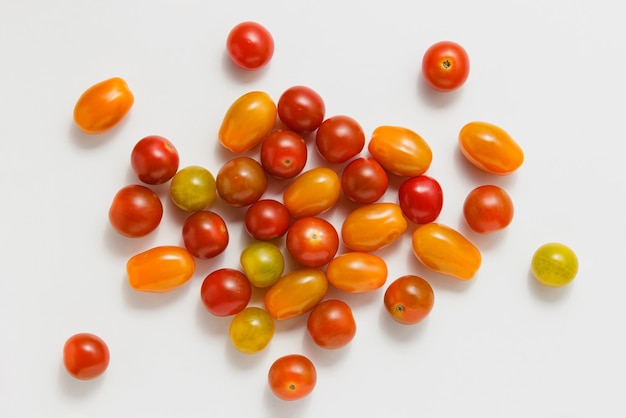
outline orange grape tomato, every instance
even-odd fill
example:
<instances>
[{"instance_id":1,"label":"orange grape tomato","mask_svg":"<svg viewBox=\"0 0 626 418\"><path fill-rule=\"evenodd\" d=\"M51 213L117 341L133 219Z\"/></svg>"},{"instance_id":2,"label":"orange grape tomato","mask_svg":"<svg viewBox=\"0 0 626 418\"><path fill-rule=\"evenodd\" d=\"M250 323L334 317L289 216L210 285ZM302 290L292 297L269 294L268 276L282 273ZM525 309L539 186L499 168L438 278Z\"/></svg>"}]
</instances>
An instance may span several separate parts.
<instances>
[{"instance_id":1,"label":"orange grape tomato","mask_svg":"<svg viewBox=\"0 0 626 418\"><path fill-rule=\"evenodd\" d=\"M302 268L293 270L284 275L268 289L264 297L264 303L267 310L274 319L281 320L299 316L309 311L322 300L328 289L328 280L325 273L321 270L313 268Z\"/></svg>"},{"instance_id":2,"label":"orange grape tomato","mask_svg":"<svg viewBox=\"0 0 626 418\"><path fill-rule=\"evenodd\" d=\"M230 106L225 115L219 130L218 137L221 144L227 149L236 154L243 153L251 149L260 144L273 128L275 124L277 116L277 108L275 103L267 93L259 91L252 91L241 96L234 102Z\"/></svg>"},{"instance_id":3,"label":"orange grape tomato","mask_svg":"<svg viewBox=\"0 0 626 418\"><path fill-rule=\"evenodd\" d=\"M501 175L507 175L517 170L522 164L524 160L524 153L521 147L505 130L493 124L485 122L475 121L464 125L459 133L459 144L461 152L471 164L484 171L492 174Z\"/></svg>"},{"instance_id":4,"label":"orange grape tomato","mask_svg":"<svg viewBox=\"0 0 626 418\"><path fill-rule=\"evenodd\" d=\"M389 245L398 239L407 229L408 225L398 204L387 202L381 202L361 206L349 213L342 224L341 233L342 239L345 245L353 251L370 252L381 249Z\"/></svg>"},{"instance_id":5,"label":"orange grape tomato","mask_svg":"<svg viewBox=\"0 0 626 418\"><path fill-rule=\"evenodd\" d=\"M327 266L326 273L328 279L331 284L338 289L348 292L357 293L367 292L381 288L386 282L388 275L388 270L387 265L384 259L374 254L354 251L345 253L335 257Z\"/></svg>"},{"instance_id":6,"label":"orange grape tomato","mask_svg":"<svg viewBox=\"0 0 626 418\"><path fill-rule=\"evenodd\" d=\"M429 223L418 227L414 232L412 238L412 248L416 258L427 267L437 272L451 276L461 280L468 280L474 277L480 267L482 259L480 251L465 237L459 232L445 225L438 223Z\"/></svg>"},{"instance_id":7,"label":"orange grape tomato","mask_svg":"<svg viewBox=\"0 0 626 418\"><path fill-rule=\"evenodd\" d=\"M97 134L102 133L112 128L116 125L124 118L131 108L134 102L134 96L124 79L117 77L113 77L95 84L87 89L79 98L74 108L73 117L76 124L83 132L90 134Z\"/></svg>"},{"instance_id":8,"label":"orange grape tomato","mask_svg":"<svg viewBox=\"0 0 626 418\"><path fill-rule=\"evenodd\" d=\"M132 288L139 291L152 292L165 292L170 291L184 284L193 276L195 269L195 264L193 256L185 248L176 246L158 246L133 256L128 261L126 267L129 283Z\"/></svg>"},{"instance_id":9,"label":"orange grape tomato","mask_svg":"<svg viewBox=\"0 0 626 418\"><path fill-rule=\"evenodd\" d=\"M315 216L328 210L335 205L339 198L341 193L341 182L338 174L330 168L324 167L315 167L304 172L294 179L285 190L283 194L283 202L292 217L297 218L308 216Z\"/></svg>"},{"instance_id":10,"label":"orange grape tomato","mask_svg":"<svg viewBox=\"0 0 626 418\"><path fill-rule=\"evenodd\" d=\"M407 128L398 126L379 126L374 130L368 145L368 151L389 173L401 176L410 177L418 176L424 174L430 167L432 160L432 152L430 147L426 141L419 135L415 132Z\"/></svg>"}]
</instances>

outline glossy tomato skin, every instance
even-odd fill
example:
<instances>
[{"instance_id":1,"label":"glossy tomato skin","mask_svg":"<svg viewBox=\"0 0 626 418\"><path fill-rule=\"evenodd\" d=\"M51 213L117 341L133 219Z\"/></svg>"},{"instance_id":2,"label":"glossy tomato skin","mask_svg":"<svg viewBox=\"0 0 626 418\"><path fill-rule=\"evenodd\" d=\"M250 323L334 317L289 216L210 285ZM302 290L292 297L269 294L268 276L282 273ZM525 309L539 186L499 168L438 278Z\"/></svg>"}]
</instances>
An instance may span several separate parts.
<instances>
[{"instance_id":1,"label":"glossy tomato skin","mask_svg":"<svg viewBox=\"0 0 626 418\"><path fill-rule=\"evenodd\" d=\"M495 185L483 185L472 190L466 197L463 208L464 217L469 227L476 232L481 233L489 233L501 230L507 227L512 221L514 214L514 207L512 199L504 189Z\"/></svg>"},{"instance_id":2,"label":"glossy tomato skin","mask_svg":"<svg viewBox=\"0 0 626 418\"><path fill-rule=\"evenodd\" d=\"M186 212L193 212L205 209L213 203L217 194L215 178L211 172L205 168L200 166L187 166L177 172L172 179L170 183L170 198L177 207Z\"/></svg>"},{"instance_id":3,"label":"glossy tomato skin","mask_svg":"<svg viewBox=\"0 0 626 418\"><path fill-rule=\"evenodd\" d=\"M260 144L263 140L271 131L275 124L277 116L277 111L275 103L267 93L260 91L252 91L244 94L234 101L228 109L224 117L219 130L218 135L219 142L227 149L236 154L243 153L250 150Z\"/></svg>"},{"instance_id":4,"label":"glossy tomato skin","mask_svg":"<svg viewBox=\"0 0 626 418\"><path fill-rule=\"evenodd\" d=\"M323 348L332 350L342 348L351 342L356 335L357 327L351 308L346 302L336 299L329 299L321 302L313 308L308 317L307 322L307 330L314 343Z\"/></svg>"},{"instance_id":5,"label":"glossy tomato skin","mask_svg":"<svg viewBox=\"0 0 626 418\"><path fill-rule=\"evenodd\" d=\"M292 217L297 218L308 216L315 216L324 213L336 204L339 199L341 192L341 186L340 179L337 173L331 169L326 167L315 167L303 172L288 185L283 194L283 202Z\"/></svg>"},{"instance_id":6,"label":"glossy tomato skin","mask_svg":"<svg viewBox=\"0 0 626 418\"><path fill-rule=\"evenodd\" d=\"M323 218L311 216L296 219L287 232L285 243L287 250L294 260L303 266L308 267L320 267L329 263L335 256L339 247L339 236L334 226L329 222Z\"/></svg>"},{"instance_id":7,"label":"glossy tomato skin","mask_svg":"<svg viewBox=\"0 0 626 418\"><path fill-rule=\"evenodd\" d=\"M229 234L227 226L223 218L215 212L206 210L196 212L188 216L183 223L182 232L182 236L185 248L195 257L202 259L207 259L212 258L224 252L228 245L229 241Z\"/></svg>"},{"instance_id":8,"label":"glossy tomato skin","mask_svg":"<svg viewBox=\"0 0 626 418\"><path fill-rule=\"evenodd\" d=\"M260 160L263 167L271 176L280 179L289 179L293 178L302 172L306 164L308 156L307 146L305 140L297 133L293 131L284 129L280 129L270 133L263 141L261 145L260 156Z\"/></svg>"},{"instance_id":9,"label":"glossy tomato skin","mask_svg":"<svg viewBox=\"0 0 626 418\"><path fill-rule=\"evenodd\" d=\"M246 230L253 238L262 241L267 241L282 237L287 231L291 224L291 217L285 206L279 201L272 199L260 199L249 206L246 212L244 221Z\"/></svg>"},{"instance_id":10,"label":"glossy tomato skin","mask_svg":"<svg viewBox=\"0 0 626 418\"><path fill-rule=\"evenodd\" d=\"M273 38L270 32L263 26L256 22L246 21L238 24L232 28L228 35L226 42L227 51L231 59L237 66L246 70L257 70L264 66L269 62L273 55L275 46Z\"/></svg>"},{"instance_id":11,"label":"glossy tomato skin","mask_svg":"<svg viewBox=\"0 0 626 418\"><path fill-rule=\"evenodd\" d=\"M420 322L429 315L434 305L434 292L430 284L424 279L418 276L412 275L404 275L394 280L387 288L384 295L384 305L387 311L392 318L399 323L406 325L415 324Z\"/></svg>"},{"instance_id":12,"label":"glossy tomato skin","mask_svg":"<svg viewBox=\"0 0 626 418\"><path fill-rule=\"evenodd\" d=\"M133 256L127 261L126 268L129 284L134 290L149 292L167 292L175 289L186 283L193 275L195 271L195 263L193 255L183 247L166 245L154 247Z\"/></svg>"},{"instance_id":13,"label":"glossy tomato skin","mask_svg":"<svg viewBox=\"0 0 626 418\"><path fill-rule=\"evenodd\" d=\"M352 293L360 293L372 291L380 288L385 284L388 274L388 268L385 260L381 257L371 253L352 251L337 256L328 263L326 270L326 274L329 281L333 286L340 290Z\"/></svg>"},{"instance_id":14,"label":"glossy tomato skin","mask_svg":"<svg viewBox=\"0 0 626 418\"><path fill-rule=\"evenodd\" d=\"M340 176L342 190L345 196L354 203L365 204L373 203L380 199L387 191L389 180L386 172L382 166L373 158L369 157L361 157L351 160L344 168Z\"/></svg>"},{"instance_id":15,"label":"glossy tomato skin","mask_svg":"<svg viewBox=\"0 0 626 418\"><path fill-rule=\"evenodd\" d=\"M353 251L370 252L381 249L393 243L407 230L408 224L402 213L400 206L394 203L388 202L382 202L361 206L349 213L342 224L341 233L342 240L347 247Z\"/></svg>"},{"instance_id":16,"label":"glossy tomato skin","mask_svg":"<svg viewBox=\"0 0 626 418\"><path fill-rule=\"evenodd\" d=\"M277 106L278 115L281 121L290 129L299 133L307 133L312 132L320 126L324 119L325 113L325 104L321 96L314 90L306 86L297 85L289 88L283 92L278 101Z\"/></svg>"},{"instance_id":17,"label":"glossy tomato skin","mask_svg":"<svg viewBox=\"0 0 626 418\"><path fill-rule=\"evenodd\" d=\"M248 279L252 285L258 288L266 288L274 284L283 274L285 264L284 257L280 248L276 245L269 242L257 241L249 243L245 246L240 255L240 263Z\"/></svg>"},{"instance_id":18,"label":"glossy tomato skin","mask_svg":"<svg viewBox=\"0 0 626 418\"><path fill-rule=\"evenodd\" d=\"M359 154L364 147L365 143L365 134L360 124L354 119L348 116L342 115L338 115L329 118L323 121L317 130L315 140L316 147L320 155L327 161L331 163L342 163Z\"/></svg>"},{"instance_id":19,"label":"glossy tomato skin","mask_svg":"<svg viewBox=\"0 0 626 418\"><path fill-rule=\"evenodd\" d=\"M152 185L157 185L165 183L170 180L177 173L179 166L179 155L177 150L171 141L163 137L155 135L151 135L143 138L136 143L131 153L131 167L141 182Z\"/></svg>"},{"instance_id":20,"label":"glossy tomato skin","mask_svg":"<svg viewBox=\"0 0 626 418\"><path fill-rule=\"evenodd\" d=\"M432 150L426 141L419 135L415 132L407 128L398 126L378 126L373 132L368 145L368 150L372 157L376 159L385 170L392 174L407 177L414 177L424 174L430 167L432 160Z\"/></svg>"},{"instance_id":21,"label":"glossy tomato skin","mask_svg":"<svg viewBox=\"0 0 626 418\"><path fill-rule=\"evenodd\" d=\"M273 394L282 400L289 401L299 400L307 396L314 390L317 380L317 374L316 369L313 363L308 357L298 354L290 354L279 358L271 364L268 374L268 384Z\"/></svg>"},{"instance_id":22,"label":"glossy tomato skin","mask_svg":"<svg viewBox=\"0 0 626 418\"><path fill-rule=\"evenodd\" d=\"M455 42L447 41L440 41L430 46L426 51L422 60L422 72L424 79L429 86L436 90L443 92L447 92L455 90L461 87L466 81L469 75L470 67L469 57L466 51L462 46Z\"/></svg>"},{"instance_id":23,"label":"glossy tomato skin","mask_svg":"<svg viewBox=\"0 0 626 418\"><path fill-rule=\"evenodd\" d=\"M238 313L232 318L229 330L229 336L232 344L236 349L245 354L255 354L265 349L269 344L273 338L275 330L275 326L273 318L264 309L254 306L248 306Z\"/></svg>"},{"instance_id":24,"label":"glossy tomato skin","mask_svg":"<svg viewBox=\"0 0 626 418\"><path fill-rule=\"evenodd\" d=\"M73 118L77 126L84 132L90 134L99 134L108 131L119 123L125 117L132 107L134 102L134 97L125 80L118 77L113 77L95 84L86 90L79 98L74 108Z\"/></svg>"},{"instance_id":25,"label":"glossy tomato skin","mask_svg":"<svg viewBox=\"0 0 626 418\"><path fill-rule=\"evenodd\" d=\"M269 288L264 297L264 303L267 310L274 319L279 320L283 320L299 316L308 312L323 299L328 289L328 280L325 273L322 270L314 268L299 268L288 272Z\"/></svg>"},{"instance_id":26,"label":"glossy tomato skin","mask_svg":"<svg viewBox=\"0 0 626 418\"><path fill-rule=\"evenodd\" d=\"M423 175L409 178L403 181L398 190L398 196L399 204L404 215L411 221L418 224L423 224L435 221L438 217L443 207L443 191L438 181L430 176Z\"/></svg>"},{"instance_id":27,"label":"glossy tomato skin","mask_svg":"<svg viewBox=\"0 0 626 418\"><path fill-rule=\"evenodd\" d=\"M562 287L572 282L578 273L578 259L574 251L566 245L558 242L550 242L540 246L535 252L532 257L531 270L537 281L542 284L551 287Z\"/></svg>"},{"instance_id":28,"label":"glossy tomato skin","mask_svg":"<svg viewBox=\"0 0 626 418\"><path fill-rule=\"evenodd\" d=\"M462 153L469 162L481 170L491 174L500 175L507 175L513 173L523 164L524 158L524 152L520 146L505 130L498 126L487 122L476 121L470 122L463 126L459 133L459 146Z\"/></svg>"},{"instance_id":29,"label":"glossy tomato skin","mask_svg":"<svg viewBox=\"0 0 626 418\"><path fill-rule=\"evenodd\" d=\"M261 164L254 159L249 157L242 156L233 158L222 165L216 177L216 186L218 194L222 199L232 206L239 207L247 206L259 200L267 190L268 184L267 176Z\"/></svg>"},{"instance_id":30,"label":"glossy tomato skin","mask_svg":"<svg viewBox=\"0 0 626 418\"><path fill-rule=\"evenodd\" d=\"M202 282L200 293L201 300L207 311L216 316L228 316L236 314L242 311L247 306L250 301L252 293L252 287L246 276L238 270L230 268L220 268L209 273Z\"/></svg>"},{"instance_id":31,"label":"glossy tomato skin","mask_svg":"<svg viewBox=\"0 0 626 418\"><path fill-rule=\"evenodd\" d=\"M127 185L120 189L116 194L113 199L109 209L109 221L113 228L120 234L127 237L134 238L142 237L147 235L156 229L160 223L163 215L163 207L160 199L157 194L150 189L142 185Z\"/></svg>"},{"instance_id":32,"label":"glossy tomato skin","mask_svg":"<svg viewBox=\"0 0 626 418\"><path fill-rule=\"evenodd\" d=\"M80 380L90 380L100 376L105 372L108 367L110 360L110 353L107 344L99 336L89 333L78 333L67 339L64 345L63 352L63 360L66 371L73 377Z\"/></svg>"}]
</instances>

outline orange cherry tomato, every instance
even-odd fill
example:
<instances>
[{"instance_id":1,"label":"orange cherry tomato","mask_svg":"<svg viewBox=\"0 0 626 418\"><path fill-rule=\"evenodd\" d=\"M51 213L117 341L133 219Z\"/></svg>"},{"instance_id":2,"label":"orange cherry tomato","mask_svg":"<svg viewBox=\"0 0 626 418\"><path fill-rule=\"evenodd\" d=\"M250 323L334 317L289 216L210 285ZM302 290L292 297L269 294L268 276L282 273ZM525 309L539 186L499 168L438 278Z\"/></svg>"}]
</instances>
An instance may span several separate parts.
<instances>
[{"instance_id":1,"label":"orange cherry tomato","mask_svg":"<svg viewBox=\"0 0 626 418\"><path fill-rule=\"evenodd\" d=\"M283 194L283 202L292 217L297 218L308 216L315 216L324 212L333 207L340 197L341 189L341 182L338 174L330 168L324 167L315 167L301 174L293 180L285 190Z\"/></svg>"},{"instance_id":2,"label":"orange cherry tomato","mask_svg":"<svg viewBox=\"0 0 626 418\"><path fill-rule=\"evenodd\" d=\"M412 238L412 248L415 255L425 266L437 272L463 280L468 280L474 277L480 266L482 259L480 251L466 238L459 232L447 226L437 223L428 223L417 228L414 232Z\"/></svg>"},{"instance_id":3,"label":"orange cherry tomato","mask_svg":"<svg viewBox=\"0 0 626 418\"><path fill-rule=\"evenodd\" d=\"M159 246L135 255L128 260L126 267L129 283L132 288L139 291L152 292L165 292L170 291L184 284L193 276L195 269L195 264L193 256L184 247L172 246Z\"/></svg>"},{"instance_id":4,"label":"orange cherry tomato","mask_svg":"<svg viewBox=\"0 0 626 418\"><path fill-rule=\"evenodd\" d=\"M345 253L335 257L327 266L326 273L329 282L335 287L346 292L357 293L366 292L381 288L385 284L388 274L388 270L387 265L384 259L374 254L354 251Z\"/></svg>"},{"instance_id":5,"label":"orange cherry tomato","mask_svg":"<svg viewBox=\"0 0 626 418\"><path fill-rule=\"evenodd\" d=\"M325 273L319 269L309 268L294 269L284 275L269 288L264 297L264 302L266 309L274 319L279 320L287 319L301 315L309 311L322 300L328 289L328 280Z\"/></svg>"},{"instance_id":6,"label":"orange cherry tomato","mask_svg":"<svg viewBox=\"0 0 626 418\"><path fill-rule=\"evenodd\" d=\"M268 385L273 394L278 398L285 401L293 401L301 399L307 396L314 390L317 380L317 372L314 364L308 357L298 354L289 354L279 358L272 363L268 372Z\"/></svg>"},{"instance_id":7,"label":"orange cherry tomato","mask_svg":"<svg viewBox=\"0 0 626 418\"><path fill-rule=\"evenodd\" d=\"M507 175L517 170L522 164L524 160L524 152L518 143L504 130L498 126L485 122L476 122L467 123L460 131L459 136L459 144L461 152L471 164L484 171L492 174L501 175Z\"/></svg>"},{"instance_id":8,"label":"orange cherry tomato","mask_svg":"<svg viewBox=\"0 0 626 418\"><path fill-rule=\"evenodd\" d=\"M83 132L90 134L97 134L102 133L112 128L116 125L124 118L131 108L134 102L134 97L125 80L118 77L114 77L109 79L102 81L88 88L80 97L74 107L73 117L76 124Z\"/></svg>"},{"instance_id":9,"label":"orange cherry tomato","mask_svg":"<svg viewBox=\"0 0 626 418\"><path fill-rule=\"evenodd\" d=\"M357 327L356 322L350 307L346 302L336 299L329 299L321 302L312 309L307 320L307 330L314 343L320 347L331 350L342 348L351 342L356 335Z\"/></svg>"},{"instance_id":10,"label":"orange cherry tomato","mask_svg":"<svg viewBox=\"0 0 626 418\"><path fill-rule=\"evenodd\" d=\"M252 91L241 96L234 102L231 105L227 111L220 127L218 137L221 144L227 149L237 154L246 152L261 143L274 127L277 116L277 106L267 93L259 91Z\"/></svg>"},{"instance_id":11,"label":"orange cherry tomato","mask_svg":"<svg viewBox=\"0 0 626 418\"><path fill-rule=\"evenodd\" d=\"M399 205L388 202L381 202L361 206L349 213L342 224L341 233L344 244L353 251L370 252L381 249L389 245L398 239L406 230L408 225L406 220Z\"/></svg>"},{"instance_id":12,"label":"orange cherry tomato","mask_svg":"<svg viewBox=\"0 0 626 418\"><path fill-rule=\"evenodd\" d=\"M404 127L394 126L379 126L374 130L368 145L368 151L388 172L399 176L412 177L418 176L424 174L430 166L432 161L432 152L430 147L422 137L413 131Z\"/></svg>"}]
</instances>

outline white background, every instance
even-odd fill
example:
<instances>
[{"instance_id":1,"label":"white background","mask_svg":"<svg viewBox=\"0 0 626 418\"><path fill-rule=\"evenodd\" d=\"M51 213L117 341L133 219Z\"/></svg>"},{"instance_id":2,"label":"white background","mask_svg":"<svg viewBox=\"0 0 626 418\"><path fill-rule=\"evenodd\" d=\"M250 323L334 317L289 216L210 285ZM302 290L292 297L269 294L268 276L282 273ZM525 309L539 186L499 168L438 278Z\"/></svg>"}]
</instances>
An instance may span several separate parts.
<instances>
[{"instance_id":1,"label":"white background","mask_svg":"<svg viewBox=\"0 0 626 418\"><path fill-rule=\"evenodd\" d=\"M0 417L318 417L322 416L527 417L618 417L626 414L623 398L626 368L624 251L626 247L626 212L623 162L626 32L619 3L614 1L336 1L174 1L0 0L0 249ZM384 289L365 295L328 294L350 302L359 326L351 345L333 352L313 346L305 332L305 317L277 323L277 332L268 349L254 356L236 352L227 337L229 319L213 317L202 307L198 292L204 276L220 266L238 267L239 250L250 240L242 228L242 210L232 210L219 200L211 207L229 221L231 242L225 254L199 263L193 280L170 294L143 294L128 288L124 267L129 256L159 244L181 244L180 227L185 216L168 201L167 188L157 188L166 208L161 226L148 237L133 240L118 236L108 225L107 210L117 189L136 181L128 163L131 149L141 137L157 133L174 142L184 165L200 164L215 172L231 156L217 144L217 132L226 109L241 93L263 89L277 100L284 89L297 84L309 85L325 99L327 116L343 113L359 120L368 137L378 125L395 124L415 130L429 142L435 158L428 173L440 181L446 199L439 220L461 231L482 250L483 265L474 279L466 283L425 270L410 252L410 233L380 253L389 262L389 280L408 272L426 277L435 289L436 304L429 318L415 326L402 326L389 319L381 303ZM513 175L497 178L481 173L465 162L457 147L457 131L471 120L485 120L505 128L525 150L525 164ZM125 78L137 99L126 120L107 134L92 137L81 133L72 123L72 107L86 87L114 75ZM471 57L471 75L461 91L445 94L431 92L420 80L421 56L429 45L444 38L462 43ZM471 188L488 183L504 186L515 201L515 217L508 229L485 237L473 233L463 224L462 203ZM298 402L279 402L266 387L267 368L278 356L296 352L308 355L318 367L318 385L310 396ZM243 20L256 20L272 31L277 49L269 65L256 73L235 69L225 53L227 31ZM94 332L108 342L112 360L105 374L94 381L76 381L64 371L61 354L64 341L76 332ZM580 264L579 274L570 286L557 290L538 285L528 271L534 249L549 241L563 242L576 251ZM395 201L399 179L393 179L384 200ZM339 227L341 211L335 209L326 215ZM273 184L267 196L278 196L284 184ZM320 161L311 142L309 167Z\"/></svg>"}]
</instances>

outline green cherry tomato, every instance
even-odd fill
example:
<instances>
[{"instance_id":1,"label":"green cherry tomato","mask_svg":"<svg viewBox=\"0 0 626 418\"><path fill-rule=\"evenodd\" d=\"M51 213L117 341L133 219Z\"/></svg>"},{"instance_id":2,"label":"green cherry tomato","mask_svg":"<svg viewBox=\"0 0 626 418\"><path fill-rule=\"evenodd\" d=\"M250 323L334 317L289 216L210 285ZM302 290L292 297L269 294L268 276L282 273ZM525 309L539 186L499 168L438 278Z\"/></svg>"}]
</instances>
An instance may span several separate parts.
<instances>
[{"instance_id":1,"label":"green cherry tomato","mask_svg":"<svg viewBox=\"0 0 626 418\"><path fill-rule=\"evenodd\" d=\"M554 287L561 287L568 284L574 279L578 271L578 260L576 255L572 249L561 243L548 243L539 247L534 254L532 260L532 271L536 279L541 283L547 286Z\"/></svg>"},{"instance_id":2,"label":"green cherry tomato","mask_svg":"<svg viewBox=\"0 0 626 418\"><path fill-rule=\"evenodd\" d=\"M260 352L269 344L273 337L275 328L273 319L266 310L256 307L247 307L238 313L232 318L229 330L229 335L231 342L236 349L245 354L254 354Z\"/></svg>"},{"instance_id":3,"label":"green cherry tomato","mask_svg":"<svg viewBox=\"0 0 626 418\"><path fill-rule=\"evenodd\" d=\"M210 171L200 166L188 166L178 171L171 180L170 187L170 196L175 205L181 209L188 212L194 212L204 209L213 203L217 192L215 179Z\"/></svg>"},{"instance_id":4,"label":"green cherry tomato","mask_svg":"<svg viewBox=\"0 0 626 418\"><path fill-rule=\"evenodd\" d=\"M248 278L251 284L259 288L263 288L268 287L275 283L282 275L284 268L284 257L279 247L272 243L259 241L248 244L243 250L240 255L240 262L245 274Z\"/></svg>"}]
</instances>

